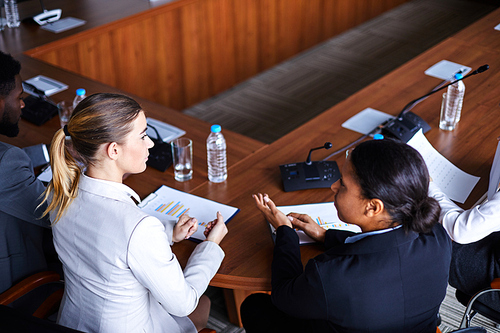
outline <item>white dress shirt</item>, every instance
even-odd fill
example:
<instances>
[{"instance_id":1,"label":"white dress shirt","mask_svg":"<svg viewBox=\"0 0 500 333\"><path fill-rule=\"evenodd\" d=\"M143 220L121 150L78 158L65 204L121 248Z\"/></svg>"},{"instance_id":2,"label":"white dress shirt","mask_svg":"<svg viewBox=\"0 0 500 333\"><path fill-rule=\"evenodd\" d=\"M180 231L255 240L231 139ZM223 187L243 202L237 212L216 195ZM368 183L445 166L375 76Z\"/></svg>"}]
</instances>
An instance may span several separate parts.
<instances>
[{"instance_id":1,"label":"white dress shirt","mask_svg":"<svg viewBox=\"0 0 500 333\"><path fill-rule=\"evenodd\" d=\"M196 307L200 298L218 269L224 256L222 249L215 243L206 241L197 245L183 271L171 248L173 224L163 224L157 218L149 216L138 208L130 197L139 198L135 192L125 185L96 179L81 175L78 195L54 228L54 241L56 249L63 264L66 284L58 322L65 326L88 332L196 332L195 326L187 317Z\"/></svg>"},{"instance_id":2,"label":"white dress shirt","mask_svg":"<svg viewBox=\"0 0 500 333\"><path fill-rule=\"evenodd\" d=\"M440 189L434 182L430 182L429 191L429 195L435 198L439 203L442 209L441 214L440 221L452 240L458 243L466 244L480 240L492 233L500 230L500 192L495 193L491 200L467 210L463 210L450 200Z\"/></svg>"}]
</instances>

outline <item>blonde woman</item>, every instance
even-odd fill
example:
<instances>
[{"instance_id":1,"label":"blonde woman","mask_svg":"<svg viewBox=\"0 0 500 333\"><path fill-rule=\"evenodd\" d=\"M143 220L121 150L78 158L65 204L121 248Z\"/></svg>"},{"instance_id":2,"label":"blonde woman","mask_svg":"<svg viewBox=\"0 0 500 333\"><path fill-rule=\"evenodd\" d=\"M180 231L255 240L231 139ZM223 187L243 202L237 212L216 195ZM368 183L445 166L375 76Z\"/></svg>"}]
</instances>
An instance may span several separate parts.
<instances>
[{"instance_id":1,"label":"blonde woman","mask_svg":"<svg viewBox=\"0 0 500 333\"><path fill-rule=\"evenodd\" d=\"M206 325L211 301L203 294L225 255L219 244L228 231L219 212L204 232L207 238L195 248L183 271L170 247L175 242L182 241L196 231L197 220L184 214L175 225L164 223L141 211L134 202L141 200L134 191L121 182L125 175L143 172L153 143L146 134L146 117L139 104L129 97L113 94L96 94L86 98L77 107L67 125L56 133L51 144L51 163L53 178L47 189L45 198L49 204L45 213L49 214L53 225L54 245L63 264L66 284L58 320L61 325L88 332L196 332Z\"/></svg>"}]
</instances>

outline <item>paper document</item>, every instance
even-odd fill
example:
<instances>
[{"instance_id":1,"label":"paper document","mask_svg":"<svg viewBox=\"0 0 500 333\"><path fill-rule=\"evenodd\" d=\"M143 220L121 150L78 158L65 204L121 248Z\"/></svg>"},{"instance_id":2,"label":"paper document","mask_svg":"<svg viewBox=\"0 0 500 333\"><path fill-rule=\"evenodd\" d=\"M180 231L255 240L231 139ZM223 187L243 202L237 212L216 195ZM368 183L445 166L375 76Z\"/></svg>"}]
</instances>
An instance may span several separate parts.
<instances>
[{"instance_id":1,"label":"paper document","mask_svg":"<svg viewBox=\"0 0 500 333\"><path fill-rule=\"evenodd\" d=\"M51 166L49 165L39 174L37 178L41 181L47 183L49 183L52 179L52 175Z\"/></svg>"},{"instance_id":2,"label":"paper document","mask_svg":"<svg viewBox=\"0 0 500 333\"><path fill-rule=\"evenodd\" d=\"M426 163L430 175L433 180L448 197L453 200L460 203L464 203L474 187L476 185L480 178L466 173L458 168L450 162L443 156L431 145L420 129L408 143L408 144L418 151L423 157Z\"/></svg>"},{"instance_id":3,"label":"paper document","mask_svg":"<svg viewBox=\"0 0 500 333\"><path fill-rule=\"evenodd\" d=\"M86 22L87 21L71 17L67 17L57 21L45 24L40 28L42 29L56 33L58 33L66 31L77 27L85 24Z\"/></svg>"},{"instance_id":4,"label":"paper document","mask_svg":"<svg viewBox=\"0 0 500 333\"><path fill-rule=\"evenodd\" d=\"M182 136L187 132L174 126L152 118L147 117L147 121L148 125L146 134L151 138L156 139L157 137L156 132L149 126L153 126L157 130L160 137L158 138L166 142L170 142L175 139Z\"/></svg>"},{"instance_id":5,"label":"paper document","mask_svg":"<svg viewBox=\"0 0 500 333\"><path fill-rule=\"evenodd\" d=\"M333 202L310 204L284 206L278 206L277 208L285 214L288 214L294 212L308 215L321 226L325 229L335 229L356 232L361 232L361 229L357 225L345 223L338 218L336 207ZM314 241L302 231L297 231L298 237L299 235L300 244L314 243ZM275 228L270 225L274 238Z\"/></svg>"},{"instance_id":6,"label":"paper document","mask_svg":"<svg viewBox=\"0 0 500 333\"><path fill-rule=\"evenodd\" d=\"M463 76L470 72L471 68L466 66L445 60L443 60L428 68L424 73L427 75L438 78L444 80L448 80L453 79L454 74L460 71Z\"/></svg>"},{"instance_id":7,"label":"paper document","mask_svg":"<svg viewBox=\"0 0 500 333\"><path fill-rule=\"evenodd\" d=\"M220 211L224 219L224 223L227 223L240 209L233 207L187 193L173 189L164 185L146 198L138 205L142 210L151 215L157 217L160 221L175 224L183 213L188 211L189 216L194 217L198 220L198 230L194 233L190 239L197 241L202 241L206 238L203 233L207 224L215 219L217 211Z\"/></svg>"},{"instance_id":8,"label":"paper document","mask_svg":"<svg viewBox=\"0 0 500 333\"><path fill-rule=\"evenodd\" d=\"M499 142L496 151L492 166L491 168L489 181L488 196L488 200L492 200L491 199L496 192L498 188L500 181L500 140Z\"/></svg>"},{"instance_id":9,"label":"paper document","mask_svg":"<svg viewBox=\"0 0 500 333\"><path fill-rule=\"evenodd\" d=\"M39 90L43 91L46 96L51 96L59 92L67 89L68 85L48 77L42 75L38 75L38 76L31 78L25 81L35 86Z\"/></svg>"},{"instance_id":10,"label":"paper document","mask_svg":"<svg viewBox=\"0 0 500 333\"><path fill-rule=\"evenodd\" d=\"M342 124L342 127L352 130L365 135L369 133L378 126L388 120L394 118L394 116L385 113L371 108L366 108L360 112L350 118Z\"/></svg>"}]
</instances>

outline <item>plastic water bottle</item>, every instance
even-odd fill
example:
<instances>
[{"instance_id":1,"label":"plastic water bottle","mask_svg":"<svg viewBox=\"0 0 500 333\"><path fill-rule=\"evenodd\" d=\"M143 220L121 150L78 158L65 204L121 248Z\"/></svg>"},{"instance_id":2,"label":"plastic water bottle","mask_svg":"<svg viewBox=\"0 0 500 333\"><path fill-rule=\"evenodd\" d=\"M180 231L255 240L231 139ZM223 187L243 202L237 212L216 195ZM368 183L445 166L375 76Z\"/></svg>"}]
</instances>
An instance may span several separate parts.
<instances>
[{"instance_id":1,"label":"plastic water bottle","mask_svg":"<svg viewBox=\"0 0 500 333\"><path fill-rule=\"evenodd\" d=\"M86 90L82 88L80 88L76 90L76 95L73 101L73 109L75 109L78 104L84 99L85 99L86 95Z\"/></svg>"},{"instance_id":2,"label":"plastic water bottle","mask_svg":"<svg viewBox=\"0 0 500 333\"><path fill-rule=\"evenodd\" d=\"M461 80L449 86L448 86L446 94L444 97L441 113L440 122L439 127L444 130L453 130L460 119L463 102L465 91L465 86L461 79L463 78L462 74L457 74L455 76L455 80Z\"/></svg>"},{"instance_id":3,"label":"plastic water bottle","mask_svg":"<svg viewBox=\"0 0 500 333\"><path fill-rule=\"evenodd\" d=\"M20 25L19 13L16 0L4 0L4 4L6 17L7 25L10 29L11 28L19 27Z\"/></svg>"},{"instance_id":4,"label":"plastic water bottle","mask_svg":"<svg viewBox=\"0 0 500 333\"><path fill-rule=\"evenodd\" d=\"M208 177L209 181L217 183L225 181L227 178L227 171L226 148L226 142L224 137L221 131L221 126L216 124L211 126L211 132L207 139L207 155L208 173Z\"/></svg>"}]
</instances>

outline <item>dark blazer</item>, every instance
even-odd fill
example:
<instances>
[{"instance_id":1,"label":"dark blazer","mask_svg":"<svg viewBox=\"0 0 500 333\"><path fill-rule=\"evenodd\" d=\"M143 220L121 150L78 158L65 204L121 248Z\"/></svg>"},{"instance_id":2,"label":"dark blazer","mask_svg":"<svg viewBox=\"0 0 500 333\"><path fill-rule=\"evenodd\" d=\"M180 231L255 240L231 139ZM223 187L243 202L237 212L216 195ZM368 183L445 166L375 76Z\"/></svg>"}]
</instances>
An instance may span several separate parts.
<instances>
[{"instance_id":1,"label":"dark blazer","mask_svg":"<svg viewBox=\"0 0 500 333\"><path fill-rule=\"evenodd\" d=\"M36 214L35 210L40 201L40 196L45 189L42 183L35 178L31 161L24 151L16 147L0 142L0 292L5 291L14 283L34 273L48 269L43 249L44 229L49 228L49 218L39 219L40 213Z\"/></svg>"},{"instance_id":2,"label":"dark blazer","mask_svg":"<svg viewBox=\"0 0 500 333\"><path fill-rule=\"evenodd\" d=\"M294 317L310 319L310 332L435 332L439 307L446 294L449 267L451 258L451 242L442 226L438 223L430 234L407 233L401 228L382 234L369 236L351 244L345 244L344 240L354 233L334 230L327 231L325 240L326 252L310 260L304 270L301 261L298 237L293 229L283 226L278 228L272 268L272 301L279 309Z\"/></svg>"}]
</instances>

